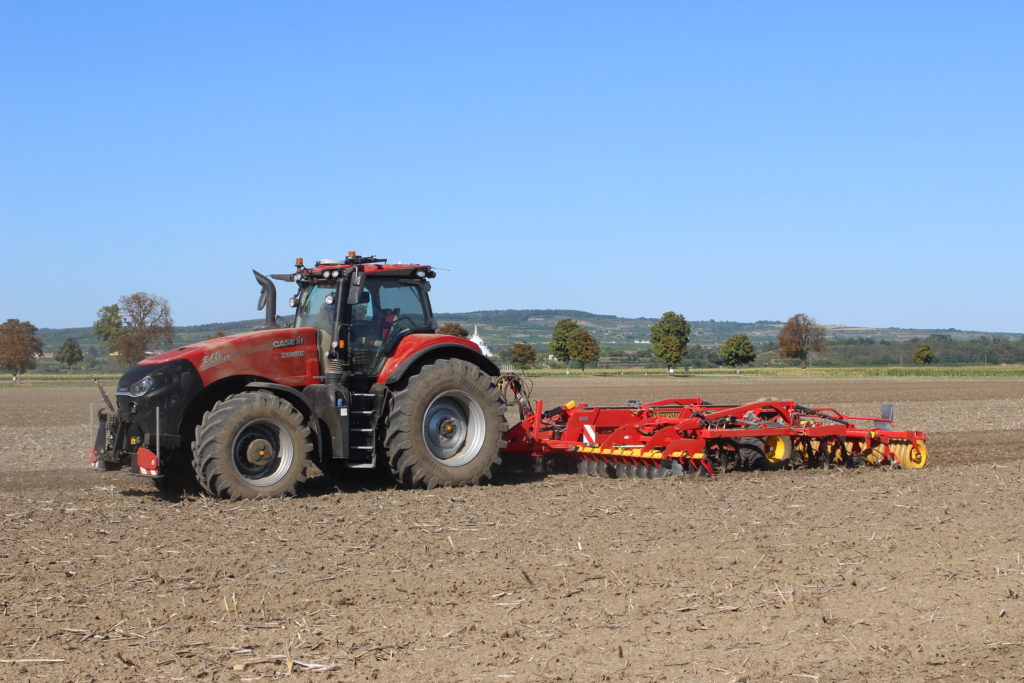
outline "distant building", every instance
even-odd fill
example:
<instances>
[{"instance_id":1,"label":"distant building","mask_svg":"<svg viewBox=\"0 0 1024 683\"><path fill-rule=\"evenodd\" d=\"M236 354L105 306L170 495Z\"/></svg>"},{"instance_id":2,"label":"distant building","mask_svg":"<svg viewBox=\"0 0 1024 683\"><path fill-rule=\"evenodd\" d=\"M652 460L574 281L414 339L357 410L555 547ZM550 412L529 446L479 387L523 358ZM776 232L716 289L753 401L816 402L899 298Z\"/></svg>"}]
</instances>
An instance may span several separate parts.
<instances>
[{"instance_id":1,"label":"distant building","mask_svg":"<svg viewBox=\"0 0 1024 683\"><path fill-rule=\"evenodd\" d=\"M486 345L480 336L476 325L475 324L473 333L470 337L469 340L475 343L486 357L491 357L492 353Z\"/></svg>"}]
</instances>

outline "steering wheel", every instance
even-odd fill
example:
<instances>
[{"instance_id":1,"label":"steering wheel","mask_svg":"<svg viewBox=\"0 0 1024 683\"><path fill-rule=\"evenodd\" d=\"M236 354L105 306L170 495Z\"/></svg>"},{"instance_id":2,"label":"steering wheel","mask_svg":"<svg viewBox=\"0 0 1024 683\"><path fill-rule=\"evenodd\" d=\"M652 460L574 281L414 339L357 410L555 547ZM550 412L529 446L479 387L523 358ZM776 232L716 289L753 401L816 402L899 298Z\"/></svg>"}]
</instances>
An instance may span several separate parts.
<instances>
[{"instance_id":1,"label":"steering wheel","mask_svg":"<svg viewBox=\"0 0 1024 683\"><path fill-rule=\"evenodd\" d=\"M417 326L416 322L407 316L403 316L398 318L393 322L391 326L393 330L413 329ZM405 320L408 324L406 325L400 324Z\"/></svg>"}]
</instances>

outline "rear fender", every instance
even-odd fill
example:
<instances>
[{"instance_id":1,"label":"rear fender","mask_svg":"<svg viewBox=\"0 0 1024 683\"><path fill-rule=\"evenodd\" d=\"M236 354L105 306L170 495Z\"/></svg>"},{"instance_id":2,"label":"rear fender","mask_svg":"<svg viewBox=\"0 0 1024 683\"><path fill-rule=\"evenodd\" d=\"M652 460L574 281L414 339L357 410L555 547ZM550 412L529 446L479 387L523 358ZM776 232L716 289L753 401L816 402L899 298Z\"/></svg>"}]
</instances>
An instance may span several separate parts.
<instances>
[{"instance_id":1,"label":"rear fender","mask_svg":"<svg viewBox=\"0 0 1024 683\"><path fill-rule=\"evenodd\" d=\"M419 366L436 359L447 358L458 358L478 366L487 374L495 377L499 375L500 371L493 361L482 354L476 344L464 338L446 335L426 334L413 334L405 337L400 341L393 354L385 363L377 379L377 383L392 386L401 380Z\"/></svg>"}]
</instances>

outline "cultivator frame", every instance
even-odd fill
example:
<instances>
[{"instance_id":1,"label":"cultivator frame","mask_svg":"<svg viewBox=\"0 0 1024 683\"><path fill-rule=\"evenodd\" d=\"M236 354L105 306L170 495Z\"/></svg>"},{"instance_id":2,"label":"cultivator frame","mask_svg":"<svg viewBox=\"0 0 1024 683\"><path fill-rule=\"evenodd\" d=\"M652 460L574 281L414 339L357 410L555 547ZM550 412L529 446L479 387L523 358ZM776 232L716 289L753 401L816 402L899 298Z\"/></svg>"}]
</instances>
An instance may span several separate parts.
<instances>
[{"instance_id":1,"label":"cultivator frame","mask_svg":"<svg viewBox=\"0 0 1024 683\"><path fill-rule=\"evenodd\" d=\"M674 473L695 472L710 476L731 470L874 465L918 469L927 465L927 438L922 432L893 430L893 404L883 404L881 417L862 417L843 414L832 408L810 408L789 399L768 398L740 405L716 405L699 398L673 398L644 403L633 401L623 407L599 407L573 402L545 411L542 400L531 405L525 379L515 375L503 375L499 382L508 403L520 406L520 422L506 432L504 453L575 460L580 473L602 476L654 478Z\"/></svg>"}]
</instances>

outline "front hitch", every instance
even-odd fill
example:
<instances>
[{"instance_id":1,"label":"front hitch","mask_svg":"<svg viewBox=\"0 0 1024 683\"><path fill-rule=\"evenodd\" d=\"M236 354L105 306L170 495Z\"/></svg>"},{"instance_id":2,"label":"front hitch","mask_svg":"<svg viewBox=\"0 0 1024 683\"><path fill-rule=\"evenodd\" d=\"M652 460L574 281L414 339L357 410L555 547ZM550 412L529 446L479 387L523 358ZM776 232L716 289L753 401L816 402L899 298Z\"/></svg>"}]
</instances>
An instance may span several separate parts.
<instances>
[{"instance_id":1,"label":"front hitch","mask_svg":"<svg viewBox=\"0 0 1024 683\"><path fill-rule=\"evenodd\" d=\"M89 452L89 466L100 471L107 471L119 469L128 463L118 454L123 452L124 423L119 413L96 376L92 375L91 379L96 383L106 408L101 408L97 414L99 423L94 442Z\"/></svg>"}]
</instances>

